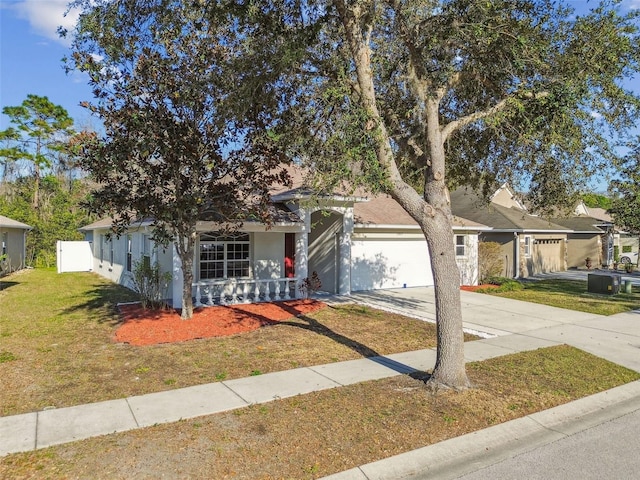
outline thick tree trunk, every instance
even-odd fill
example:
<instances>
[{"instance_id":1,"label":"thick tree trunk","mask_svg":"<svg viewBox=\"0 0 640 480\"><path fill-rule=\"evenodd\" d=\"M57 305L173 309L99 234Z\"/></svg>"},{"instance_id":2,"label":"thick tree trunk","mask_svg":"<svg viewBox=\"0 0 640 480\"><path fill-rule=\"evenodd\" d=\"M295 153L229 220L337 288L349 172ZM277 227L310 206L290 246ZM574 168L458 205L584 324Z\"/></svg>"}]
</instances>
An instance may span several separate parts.
<instances>
[{"instance_id":1,"label":"thick tree trunk","mask_svg":"<svg viewBox=\"0 0 640 480\"><path fill-rule=\"evenodd\" d=\"M450 219L446 212L439 209L434 217L425 217L420 223L429 247L431 267L433 272L436 305L437 335L437 355L436 364L429 383L438 386L445 386L457 389L469 388L470 383L466 374L464 354L464 339L460 295L460 274L455 258L452 227Z\"/></svg>"},{"instance_id":2,"label":"thick tree trunk","mask_svg":"<svg viewBox=\"0 0 640 480\"><path fill-rule=\"evenodd\" d=\"M367 35L363 33L361 20L364 12L360 4L348 5L342 0L335 0L335 4L343 23L354 61L363 106L378 125L376 140L376 153L379 163L387 169L392 187L390 194L417 222L425 235L430 254L435 286L437 333L437 362L430 381L431 385L462 389L468 388L469 384L465 369L462 321L459 282L459 271L455 259L452 225L452 218L448 192L445 181L445 157L444 144L439 122L439 110L440 92L433 92L434 96L429 96L422 90L425 117L424 122L428 140L429 166L425 173L425 193L423 198L403 180L396 163L388 131L378 108L371 61L371 54L367 40Z\"/></svg>"},{"instance_id":3,"label":"thick tree trunk","mask_svg":"<svg viewBox=\"0 0 640 480\"><path fill-rule=\"evenodd\" d=\"M193 315L193 301L192 294L193 272L193 262L195 250L196 236L196 232L192 232L185 236L180 236L176 243L178 250L178 254L182 264L183 280L182 303L181 319L191 319Z\"/></svg>"}]
</instances>

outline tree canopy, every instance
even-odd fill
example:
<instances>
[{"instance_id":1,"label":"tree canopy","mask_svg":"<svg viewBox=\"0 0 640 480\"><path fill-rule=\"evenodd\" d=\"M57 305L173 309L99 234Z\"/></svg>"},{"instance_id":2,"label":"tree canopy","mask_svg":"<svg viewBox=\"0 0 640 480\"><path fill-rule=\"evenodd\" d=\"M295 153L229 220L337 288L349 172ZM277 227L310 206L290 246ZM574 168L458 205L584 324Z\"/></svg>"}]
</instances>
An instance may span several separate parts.
<instances>
[{"instance_id":1,"label":"tree canopy","mask_svg":"<svg viewBox=\"0 0 640 480\"><path fill-rule=\"evenodd\" d=\"M469 384L464 370L459 282L454 254L448 188L463 184L489 190L497 181L528 186L535 209L542 210L573 199L571 192L582 189L592 174L619 160L615 146L636 121L640 99L623 85L639 68L638 12L623 13L617 1L604 1L584 15L575 16L567 4L544 0L446 0L333 1L317 2L277 0L251 3L243 12L246 23L244 70L252 73L239 89L255 102L261 102L261 91L280 90L278 108L273 108L270 126L283 151L311 166L328 187L345 179L387 192L420 224L428 243L435 284L439 347L433 383L463 388ZM271 88L253 89L263 80Z\"/></svg>"},{"instance_id":2,"label":"tree canopy","mask_svg":"<svg viewBox=\"0 0 640 480\"><path fill-rule=\"evenodd\" d=\"M69 137L74 134L73 125L73 120L64 108L51 102L47 97L29 94L20 106L5 106L2 112L9 117L12 126L5 130L0 132L0 140L3 144L0 155L3 161L3 179L7 178L8 174L19 160L26 160L32 166L34 183L32 203L35 209L39 208L39 187L42 171L50 169L54 164L58 155L65 150L66 143Z\"/></svg>"},{"instance_id":3,"label":"tree canopy","mask_svg":"<svg viewBox=\"0 0 640 480\"><path fill-rule=\"evenodd\" d=\"M620 178L612 181L610 187L614 195L609 211L612 215L616 224L621 226L630 232L635 234L640 235L640 137L637 137L634 142L630 144L630 150L625 158L625 162L621 171Z\"/></svg>"},{"instance_id":4,"label":"tree canopy","mask_svg":"<svg viewBox=\"0 0 640 480\"><path fill-rule=\"evenodd\" d=\"M179 0L140 0L128 2L82 0L75 3L83 9L74 36L68 66L88 73L96 100L85 104L104 124L104 134L84 143L80 163L100 186L93 194L93 211L114 217L113 232L120 235L135 219L153 219L154 225L153 238L162 243L175 242L184 277L182 319L192 316L192 272L197 220L218 221L221 230L236 228L242 222L253 218L269 223L269 187L274 181L286 182L286 171L279 166L283 160L269 149L258 109L248 109L237 115L236 73L227 67L235 54L232 35L235 31L233 18L209 13L206 2L183 2Z\"/></svg>"}]
</instances>

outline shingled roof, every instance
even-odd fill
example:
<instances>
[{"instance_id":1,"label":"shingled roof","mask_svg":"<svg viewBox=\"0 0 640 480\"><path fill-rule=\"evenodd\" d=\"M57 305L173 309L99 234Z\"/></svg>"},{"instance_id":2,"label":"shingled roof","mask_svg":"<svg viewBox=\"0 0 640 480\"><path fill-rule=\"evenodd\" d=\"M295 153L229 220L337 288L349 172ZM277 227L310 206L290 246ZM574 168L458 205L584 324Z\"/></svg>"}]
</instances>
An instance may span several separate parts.
<instances>
[{"instance_id":1,"label":"shingled roof","mask_svg":"<svg viewBox=\"0 0 640 480\"><path fill-rule=\"evenodd\" d=\"M571 231L571 229L534 215L529 214L524 210L516 208L509 208L484 201L476 192L469 188L461 187L451 193L451 202L453 214L492 227L494 231L549 232L567 233Z\"/></svg>"},{"instance_id":2,"label":"shingled roof","mask_svg":"<svg viewBox=\"0 0 640 480\"><path fill-rule=\"evenodd\" d=\"M12 219L2 215L0 215L0 227L11 228L30 230L34 228L33 227L18 221Z\"/></svg>"},{"instance_id":3,"label":"shingled roof","mask_svg":"<svg viewBox=\"0 0 640 480\"><path fill-rule=\"evenodd\" d=\"M366 202L362 202L354 204L354 220L356 224L366 225L413 226L418 227L417 223L413 219L396 201L389 196L384 194L378 194L369 198ZM456 216L453 217L453 227L459 229L489 230L487 226L477 222Z\"/></svg>"}]
</instances>

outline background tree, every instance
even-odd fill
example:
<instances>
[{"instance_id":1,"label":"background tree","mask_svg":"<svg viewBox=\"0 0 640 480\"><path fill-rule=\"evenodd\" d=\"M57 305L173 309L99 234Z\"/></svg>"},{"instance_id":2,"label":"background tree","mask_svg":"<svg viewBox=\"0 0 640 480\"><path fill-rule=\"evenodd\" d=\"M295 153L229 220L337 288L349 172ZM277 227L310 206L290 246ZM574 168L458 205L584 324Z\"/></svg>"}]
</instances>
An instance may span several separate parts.
<instances>
[{"instance_id":1,"label":"background tree","mask_svg":"<svg viewBox=\"0 0 640 480\"><path fill-rule=\"evenodd\" d=\"M609 212L612 216L616 224L621 226L626 230L640 236L640 137L637 137L635 141L629 145L630 149L629 153L626 155L620 178L611 182L610 189L614 196L612 200Z\"/></svg>"},{"instance_id":2,"label":"background tree","mask_svg":"<svg viewBox=\"0 0 640 480\"><path fill-rule=\"evenodd\" d=\"M609 196L601 194L593 193L583 193L581 197L586 206L592 208L601 208L607 210L612 207L612 200Z\"/></svg>"},{"instance_id":3,"label":"background tree","mask_svg":"<svg viewBox=\"0 0 640 480\"><path fill-rule=\"evenodd\" d=\"M94 220L82 206L82 202L86 200L90 188L85 181L80 179L69 182L64 176L49 174L41 178L39 187L40 205L36 211L32 205L34 182L32 176L23 176L5 184L4 192L0 193L0 214L30 225L34 228L27 237L26 254L26 261L28 265L38 267L50 267L55 265L56 259L56 240L82 240L83 236L78 229Z\"/></svg>"},{"instance_id":4,"label":"background tree","mask_svg":"<svg viewBox=\"0 0 640 480\"><path fill-rule=\"evenodd\" d=\"M178 0L138 0L123 2L83 0L75 3L82 11L74 36L69 67L88 73L96 100L87 106L104 124L104 136L85 142L80 164L100 186L93 194L93 211L114 216L113 233L120 234L136 219L150 218L154 220L153 239L164 244L174 241L184 274L182 318L192 318L192 298L193 266L197 220L219 221L220 229L234 229L244 220L255 218L268 222L269 187L275 181L286 182L286 172L278 166L281 159L271 153L263 141L264 131L259 109L249 109L237 117L231 114L238 100L235 91L237 78L225 68L234 54L229 36L234 32L234 19L217 14L205 15L208 2L185 2Z\"/></svg>"},{"instance_id":5,"label":"background tree","mask_svg":"<svg viewBox=\"0 0 640 480\"><path fill-rule=\"evenodd\" d=\"M64 108L53 103L46 97L29 94L20 106L5 106L1 112L9 117L10 121L15 127L10 127L0 133L0 140L13 142L13 145L5 146L0 153L4 160L4 174L6 175L9 162L15 162L19 160L27 160L33 169L33 192L32 205L36 210L39 206L40 182L42 171L51 168L55 161L56 153L62 150L68 136L73 134L73 121Z\"/></svg>"},{"instance_id":6,"label":"background tree","mask_svg":"<svg viewBox=\"0 0 640 480\"><path fill-rule=\"evenodd\" d=\"M288 154L313 167L330 187L345 178L387 191L418 222L427 240L435 283L438 349L432 384L463 388L469 385L465 370L458 272L453 249L452 218L448 190L451 185L469 184L487 191L495 181L510 181L514 186L529 185L535 208L540 211L574 197L566 193L585 185L591 174L616 161L615 141L633 125L638 111L638 98L623 88L623 81L639 71L637 13L622 14L617 8L619 2L604 2L587 15L576 16L561 2L526 0L414 0L310 2L277 0L238 5L247 21L243 67L247 72L237 88L253 102L260 103L262 92L282 91L271 122L272 136ZM262 81L270 87L255 88Z\"/></svg>"}]
</instances>

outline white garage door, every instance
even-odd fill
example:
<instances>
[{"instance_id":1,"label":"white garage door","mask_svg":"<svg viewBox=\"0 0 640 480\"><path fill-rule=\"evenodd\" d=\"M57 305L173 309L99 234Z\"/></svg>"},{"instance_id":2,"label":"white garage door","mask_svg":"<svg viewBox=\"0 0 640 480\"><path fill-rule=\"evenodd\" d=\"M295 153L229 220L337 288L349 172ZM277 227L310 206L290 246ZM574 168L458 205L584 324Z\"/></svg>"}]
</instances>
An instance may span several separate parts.
<instances>
[{"instance_id":1,"label":"white garage door","mask_svg":"<svg viewBox=\"0 0 640 480\"><path fill-rule=\"evenodd\" d=\"M433 277L429 261L427 246L425 240L416 235L406 239L380 239L354 238L352 242L351 255L352 260L351 271L351 291L371 290L385 288L396 288L433 285Z\"/></svg>"}]
</instances>

